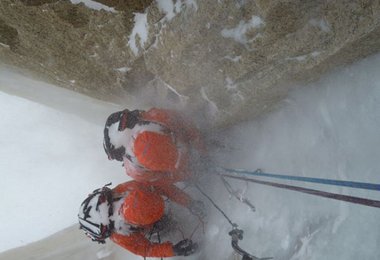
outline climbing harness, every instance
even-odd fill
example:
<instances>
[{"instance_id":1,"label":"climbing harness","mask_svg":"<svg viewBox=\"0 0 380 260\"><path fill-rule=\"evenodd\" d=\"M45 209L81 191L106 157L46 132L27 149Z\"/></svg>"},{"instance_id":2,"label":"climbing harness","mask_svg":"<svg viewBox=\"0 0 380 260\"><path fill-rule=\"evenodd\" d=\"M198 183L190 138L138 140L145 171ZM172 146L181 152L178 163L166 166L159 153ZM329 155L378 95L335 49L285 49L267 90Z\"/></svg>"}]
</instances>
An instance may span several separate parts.
<instances>
[{"instance_id":1,"label":"climbing harness","mask_svg":"<svg viewBox=\"0 0 380 260\"><path fill-rule=\"evenodd\" d=\"M312 189L284 184L260 180L228 174L221 174L221 176L234 179L242 180L259 184L285 189L296 191L313 195L333 199L353 203L373 207L380 208L380 201L358 197L333 193ZM352 182L348 182L354 185L347 186L354 188L362 188L365 186L362 184L371 184L369 185L364 185L369 187L372 191L378 184ZM240 172L241 173L246 173L253 176L267 176L262 174L261 170L256 170L255 172L251 172L239 170L230 170L236 173ZM334 181L337 183L345 183L345 181ZM294 175L290 177L295 177ZM324 180L323 178L319 180Z\"/></svg>"},{"instance_id":2,"label":"climbing harness","mask_svg":"<svg viewBox=\"0 0 380 260\"><path fill-rule=\"evenodd\" d=\"M272 257L259 258L254 256L250 254L244 250L238 245L238 241L243 239L243 230L239 229L237 224L233 222L232 221L220 207L213 201L211 197L206 194L200 187L197 183L195 186L199 192L207 198L212 204L225 218L231 225L232 226L232 230L228 233L231 237L231 244L233 248L238 254L242 256L242 260L265 260L272 259Z\"/></svg>"}]
</instances>

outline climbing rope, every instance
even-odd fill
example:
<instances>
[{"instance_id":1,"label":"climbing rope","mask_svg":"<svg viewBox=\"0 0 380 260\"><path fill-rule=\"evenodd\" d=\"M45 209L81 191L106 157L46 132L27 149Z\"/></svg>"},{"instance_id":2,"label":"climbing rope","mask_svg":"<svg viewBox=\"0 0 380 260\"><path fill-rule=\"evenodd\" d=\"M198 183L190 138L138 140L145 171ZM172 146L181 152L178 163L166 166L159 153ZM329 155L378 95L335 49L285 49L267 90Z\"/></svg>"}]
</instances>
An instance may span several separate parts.
<instances>
[{"instance_id":1,"label":"climbing rope","mask_svg":"<svg viewBox=\"0 0 380 260\"><path fill-rule=\"evenodd\" d=\"M257 176L273 178L280 179L290 180L306 182L322 184L339 186L343 186L353 188L363 189L370 190L375 190L380 191L380 184L369 183L361 182L348 181L338 180L319 178L307 177L288 175L284 175L268 173L264 173L259 169L255 171L249 171L241 169L233 169L229 168L219 167L220 169L230 173L242 174L250 176Z\"/></svg>"},{"instance_id":2,"label":"climbing rope","mask_svg":"<svg viewBox=\"0 0 380 260\"><path fill-rule=\"evenodd\" d=\"M251 211L255 212L256 210L254 205L245 197L244 197L242 193L240 193L232 188L232 187L223 176L220 176L223 183L227 191L238 200L243 203L247 205L250 209Z\"/></svg>"},{"instance_id":3,"label":"climbing rope","mask_svg":"<svg viewBox=\"0 0 380 260\"><path fill-rule=\"evenodd\" d=\"M226 219L231 225L233 228L237 228L237 224L232 222L231 220L226 214L206 193L202 190L198 184L195 184L195 186L199 192L207 198L212 204Z\"/></svg>"},{"instance_id":4,"label":"climbing rope","mask_svg":"<svg viewBox=\"0 0 380 260\"><path fill-rule=\"evenodd\" d=\"M357 197L333 193L317 190L300 187L272 182L258 180L250 178L235 176L228 175L226 174L222 174L223 177L231 178L265 185L280 188L296 191L313 195L333 199L353 203L373 207L380 208L380 201Z\"/></svg>"},{"instance_id":5,"label":"climbing rope","mask_svg":"<svg viewBox=\"0 0 380 260\"><path fill-rule=\"evenodd\" d=\"M232 230L228 233L231 237L231 244L233 248L237 253L243 257L242 259L245 260L268 260L273 258L271 257L259 258L254 256L250 254L244 250L238 245L238 241L243 239L243 230L239 229L237 224L232 222L231 220L221 208L213 201L211 197L206 194L200 187L197 183L195 186L201 194L205 196L212 204L226 219L231 225L232 226Z\"/></svg>"}]
</instances>

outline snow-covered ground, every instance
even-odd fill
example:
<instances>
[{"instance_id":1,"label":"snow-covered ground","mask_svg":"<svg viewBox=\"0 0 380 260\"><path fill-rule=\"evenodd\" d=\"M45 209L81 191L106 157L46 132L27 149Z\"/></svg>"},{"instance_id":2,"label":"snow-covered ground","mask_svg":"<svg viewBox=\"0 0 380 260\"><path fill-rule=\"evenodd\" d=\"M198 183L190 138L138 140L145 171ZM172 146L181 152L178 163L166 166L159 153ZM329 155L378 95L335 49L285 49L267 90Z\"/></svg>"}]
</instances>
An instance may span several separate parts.
<instances>
[{"instance_id":1,"label":"snow-covered ground","mask_svg":"<svg viewBox=\"0 0 380 260\"><path fill-rule=\"evenodd\" d=\"M261 168L268 172L337 179L380 183L380 74L380 55L376 55L346 68L338 70L326 76L319 82L292 92L276 111L258 120L241 124L229 130L223 138L234 148L219 155L221 160L229 167L250 169ZM250 184L245 196L251 198L257 209L256 213L249 212L248 208L232 199L223 205L232 219L241 225L245 231L245 239L243 245L259 256L272 256L276 259L380 259L380 209L339 202L291 191L279 190L275 188ZM221 260L228 250L228 242L225 237L229 227L221 217L215 215L210 228L213 232L208 232L209 242L207 255ZM380 200L380 192L301 184L307 187ZM218 185L217 197L220 204L228 198L223 194L221 185ZM246 188L245 184L240 181L230 181L237 187ZM214 248L227 248L216 252ZM290 183L296 185L301 183Z\"/></svg>"},{"instance_id":2,"label":"snow-covered ground","mask_svg":"<svg viewBox=\"0 0 380 260\"><path fill-rule=\"evenodd\" d=\"M80 202L92 189L112 181L117 183L125 179L120 166L108 161L102 147L103 125L107 116L119 108L114 105L97 101L88 97L22 76L2 66L0 70L0 116L1 120L0 137L0 177L2 186L0 190L0 204L4 208L0 212L0 251L23 245L45 237L77 222L76 212Z\"/></svg>"},{"instance_id":3,"label":"snow-covered ground","mask_svg":"<svg viewBox=\"0 0 380 260\"><path fill-rule=\"evenodd\" d=\"M76 223L78 205L90 190L110 181L115 183L126 180L119 165L107 161L101 146L103 121L110 111L117 109L114 105L99 102L66 90L56 89L49 93L48 100L40 88L43 83L27 79L8 70L0 69L0 89L7 92L0 92L0 102L2 125L0 132L0 176L3 185L0 194L3 209L0 214L0 250L4 250L31 242ZM274 112L259 119L239 125L215 136L225 143L226 149L215 151L215 159L227 167L253 169L260 167L268 172L380 183L380 73L380 55L375 55L346 68L335 71L317 83L295 90ZM245 195L256 205L256 212L251 212L247 206L230 197L220 182L209 183L205 188L231 219L244 229L245 237L240 246L258 256L271 256L275 259L346 259L380 259L380 209L339 202L304 194L230 180L235 189L246 190ZM231 259L232 251L227 233L230 229L228 222L208 203L210 216L206 230L204 247L202 253L188 259ZM142 259L128 255L122 250L116 250L110 257L94 250L85 251L72 245L70 259ZM302 184L308 187L380 200L380 192ZM61 107L48 103L54 99L62 101ZM74 104L78 104L77 109L69 109L63 104ZM88 111L93 109L97 111L92 119ZM18 91L12 91L12 84L18 87ZM25 99L34 94L33 101ZM17 96L6 94L17 92ZM81 254L82 258L74 257Z\"/></svg>"}]
</instances>

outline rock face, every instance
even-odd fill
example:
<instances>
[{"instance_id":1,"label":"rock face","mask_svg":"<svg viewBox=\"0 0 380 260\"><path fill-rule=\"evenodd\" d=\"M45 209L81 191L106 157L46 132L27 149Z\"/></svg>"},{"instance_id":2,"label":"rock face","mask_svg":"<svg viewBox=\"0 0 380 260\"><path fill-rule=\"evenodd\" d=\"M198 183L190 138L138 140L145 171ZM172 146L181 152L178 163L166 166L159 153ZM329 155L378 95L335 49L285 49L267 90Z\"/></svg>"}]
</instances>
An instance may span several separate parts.
<instances>
[{"instance_id":1,"label":"rock face","mask_svg":"<svg viewBox=\"0 0 380 260\"><path fill-rule=\"evenodd\" d=\"M298 83L315 80L323 73L337 66L347 64L380 50L380 1L358 0L326 1L279 0L237 1L228 0L210 1L203 0L131 1L131 5L121 5L119 1L96 1L114 8L114 12L90 9L83 4L75 5L68 1L33 1L1 0L0 5L0 60L35 72L61 85L99 98L121 102L128 96L139 96L142 92L150 105L170 105L181 109L185 108L213 118L214 125L225 125L257 116L271 109L286 95L290 88Z\"/></svg>"}]
</instances>

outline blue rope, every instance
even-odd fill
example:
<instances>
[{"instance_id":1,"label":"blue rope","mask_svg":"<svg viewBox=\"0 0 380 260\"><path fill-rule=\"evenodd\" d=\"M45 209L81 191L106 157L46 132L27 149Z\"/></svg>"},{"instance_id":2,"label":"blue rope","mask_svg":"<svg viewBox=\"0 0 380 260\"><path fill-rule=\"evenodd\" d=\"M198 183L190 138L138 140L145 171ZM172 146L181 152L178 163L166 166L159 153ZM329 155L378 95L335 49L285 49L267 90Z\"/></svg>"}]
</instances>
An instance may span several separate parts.
<instances>
[{"instance_id":1,"label":"blue rope","mask_svg":"<svg viewBox=\"0 0 380 260\"><path fill-rule=\"evenodd\" d=\"M222 170L233 173L255 176L269 177L272 178L290 180L307 182L316 183L329 185L342 186L370 190L375 190L380 191L380 184L368 183L361 182L347 181L328 179L318 178L306 177L286 175L282 175L262 172L259 170L253 171L249 171L241 169L232 169L228 168L220 167Z\"/></svg>"},{"instance_id":2,"label":"blue rope","mask_svg":"<svg viewBox=\"0 0 380 260\"><path fill-rule=\"evenodd\" d=\"M311 189L295 186L278 183L258 180L255 179L236 176L230 176L225 174L221 176L230 178L242 180L251 182L265 185L284 189L291 190L308 194L337 200L342 201L373 207L380 208L380 201L374 200L358 197L352 196L333 193L317 190Z\"/></svg>"}]
</instances>

